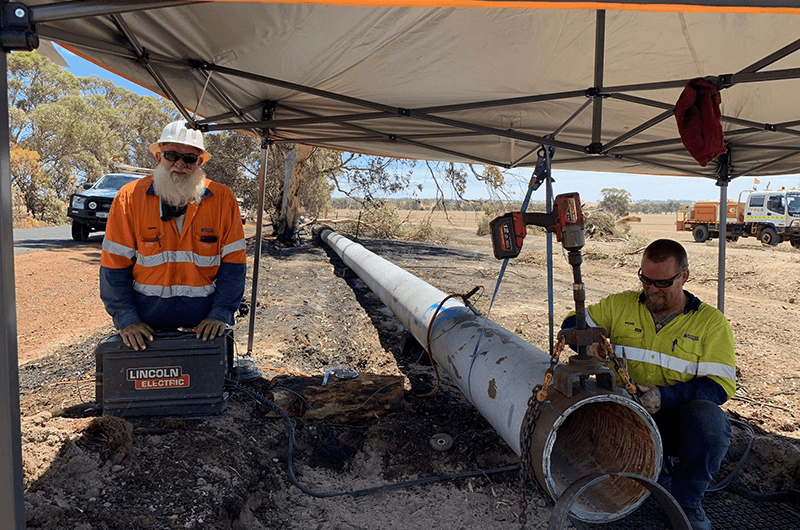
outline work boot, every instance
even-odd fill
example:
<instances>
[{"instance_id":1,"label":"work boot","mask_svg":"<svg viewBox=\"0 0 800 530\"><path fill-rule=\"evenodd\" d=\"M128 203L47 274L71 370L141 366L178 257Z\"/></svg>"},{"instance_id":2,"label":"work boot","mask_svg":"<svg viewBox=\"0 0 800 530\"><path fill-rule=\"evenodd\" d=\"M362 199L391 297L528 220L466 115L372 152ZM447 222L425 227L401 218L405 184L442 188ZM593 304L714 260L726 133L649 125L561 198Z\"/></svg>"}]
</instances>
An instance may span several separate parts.
<instances>
[{"instance_id":1,"label":"work boot","mask_svg":"<svg viewBox=\"0 0 800 530\"><path fill-rule=\"evenodd\" d=\"M701 507L693 508L682 506L681 507L689 520L693 530L712 530L712 524Z\"/></svg>"}]
</instances>

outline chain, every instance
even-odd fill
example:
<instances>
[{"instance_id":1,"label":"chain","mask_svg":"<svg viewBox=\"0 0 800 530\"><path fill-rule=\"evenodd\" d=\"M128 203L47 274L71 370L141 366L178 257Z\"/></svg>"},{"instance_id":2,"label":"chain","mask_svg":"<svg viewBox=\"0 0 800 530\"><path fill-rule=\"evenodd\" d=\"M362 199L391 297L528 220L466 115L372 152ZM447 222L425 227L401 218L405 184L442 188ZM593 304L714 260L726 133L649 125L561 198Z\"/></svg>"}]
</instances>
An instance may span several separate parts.
<instances>
[{"instance_id":1,"label":"chain","mask_svg":"<svg viewBox=\"0 0 800 530\"><path fill-rule=\"evenodd\" d=\"M616 355L609 339L602 334L602 341L600 344L607 359L613 363L615 369L620 377L623 387L632 397L638 401L637 394L638 390L635 384L632 380L627 372L627 363L625 359L622 363Z\"/></svg>"},{"instance_id":2,"label":"chain","mask_svg":"<svg viewBox=\"0 0 800 530\"><path fill-rule=\"evenodd\" d=\"M553 373L565 344L565 338L561 337L551 357L549 366L544 376L542 383L535 386L528 401L526 413L523 419L523 424L521 436L521 456L520 479L521 504L520 523L520 529L524 530L527 523L527 510L528 506L527 489L528 478L534 473L530 455L530 442L539 416L542 403L546 400L548 389L553 377ZM537 482L533 480L534 487L543 497L546 493Z\"/></svg>"}]
</instances>

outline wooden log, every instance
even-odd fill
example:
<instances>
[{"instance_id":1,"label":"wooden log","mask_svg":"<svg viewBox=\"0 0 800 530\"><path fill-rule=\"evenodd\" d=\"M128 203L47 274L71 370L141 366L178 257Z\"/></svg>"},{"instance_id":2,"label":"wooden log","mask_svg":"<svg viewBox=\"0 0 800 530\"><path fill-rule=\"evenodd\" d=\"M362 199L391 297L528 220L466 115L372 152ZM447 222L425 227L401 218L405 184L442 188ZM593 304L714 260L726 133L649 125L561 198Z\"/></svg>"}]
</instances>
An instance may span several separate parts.
<instances>
[{"instance_id":1,"label":"wooden log","mask_svg":"<svg viewBox=\"0 0 800 530\"><path fill-rule=\"evenodd\" d=\"M329 376L327 384L322 386L323 376L276 378L270 391L271 399L291 416L299 416L305 419L332 419L343 422L358 422L379 418L400 410L404 407L404 377L363 373L352 379L339 379L333 375ZM278 414L271 412L270 416Z\"/></svg>"}]
</instances>

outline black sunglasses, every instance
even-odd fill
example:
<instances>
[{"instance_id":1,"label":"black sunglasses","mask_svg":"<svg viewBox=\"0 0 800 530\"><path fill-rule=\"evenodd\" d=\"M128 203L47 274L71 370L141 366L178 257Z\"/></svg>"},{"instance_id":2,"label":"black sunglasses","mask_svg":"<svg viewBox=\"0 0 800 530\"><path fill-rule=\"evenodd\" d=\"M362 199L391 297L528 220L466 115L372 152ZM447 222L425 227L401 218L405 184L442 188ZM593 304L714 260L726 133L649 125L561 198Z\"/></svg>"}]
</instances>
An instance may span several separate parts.
<instances>
[{"instance_id":1,"label":"black sunglasses","mask_svg":"<svg viewBox=\"0 0 800 530\"><path fill-rule=\"evenodd\" d=\"M184 163L191 165L196 163L199 159L199 155L190 153L180 153L173 151L164 151L161 156L170 162L176 162L180 159L182 159Z\"/></svg>"},{"instance_id":2,"label":"black sunglasses","mask_svg":"<svg viewBox=\"0 0 800 530\"><path fill-rule=\"evenodd\" d=\"M667 288L672 286L685 269L683 269L670 279L659 279L655 280L647 277L642 274L642 269L640 268L638 272L638 278L644 285L651 286L662 289Z\"/></svg>"}]
</instances>

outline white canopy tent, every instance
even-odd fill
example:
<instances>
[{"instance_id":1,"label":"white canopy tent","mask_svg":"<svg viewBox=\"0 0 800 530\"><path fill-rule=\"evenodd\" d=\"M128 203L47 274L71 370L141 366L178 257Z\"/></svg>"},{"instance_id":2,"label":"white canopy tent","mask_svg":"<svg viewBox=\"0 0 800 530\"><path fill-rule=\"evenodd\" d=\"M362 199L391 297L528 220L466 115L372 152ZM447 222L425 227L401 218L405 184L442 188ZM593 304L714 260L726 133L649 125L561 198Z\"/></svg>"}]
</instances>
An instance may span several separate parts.
<instances>
[{"instance_id":1,"label":"white canopy tent","mask_svg":"<svg viewBox=\"0 0 800 530\"><path fill-rule=\"evenodd\" d=\"M652 175L680 175L715 179L726 202L727 183L734 177L800 173L800 8L791 0L562 2L446 0L287 2L214 2L85 0L58 2L31 0L25 3L3 3L1 39L5 50L34 49L40 38L55 42L100 65L171 99L191 124L205 131L232 129L252 131L268 141L284 141L378 155L489 164L505 167L533 167L541 146L555 146L554 168L633 173L658 182ZM15 302L7 113L0 127L0 219L2 314L0 383L9 393L0 397L0 527L23 528ZM727 155L703 168L682 147L672 110L687 81L701 76L720 88ZM720 242L720 267L724 267L724 237ZM720 284L719 306L725 292Z\"/></svg>"}]
</instances>

